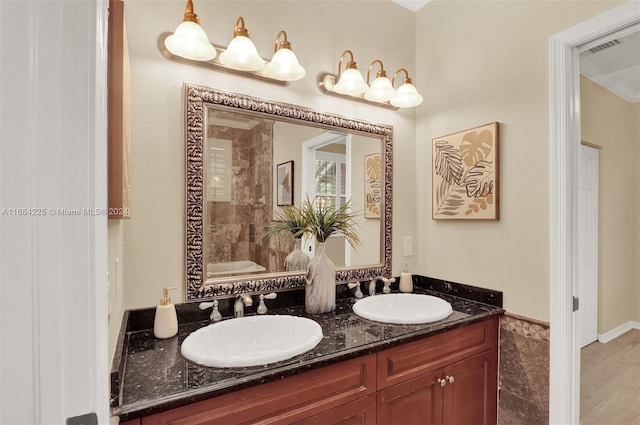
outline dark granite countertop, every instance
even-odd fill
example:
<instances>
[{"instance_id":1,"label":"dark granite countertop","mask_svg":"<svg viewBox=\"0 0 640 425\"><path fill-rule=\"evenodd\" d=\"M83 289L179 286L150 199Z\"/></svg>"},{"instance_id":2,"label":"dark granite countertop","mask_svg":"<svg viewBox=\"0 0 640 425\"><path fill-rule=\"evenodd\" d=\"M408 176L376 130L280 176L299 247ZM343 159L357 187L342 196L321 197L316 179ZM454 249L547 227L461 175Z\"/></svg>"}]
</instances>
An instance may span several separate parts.
<instances>
[{"instance_id":1,"label":"dark granite countertop","mask_svg":"<svg viewBox=\"0 0 640 425\"><path fill-rule=\"evenodd\" d=\"M302 355L272 365L228 369L201 366L185 359L180 353L180 344L192 331L209 324L208 320L187 321L179 310L180 325L178 336L164 340L155 339L151 328L139 329L131 325L131 312L126 312L112 374L112 414L126 420L141 417L204 400L227 393L375 352L434 334L447 331L502 314L502 293L418 276L414 276L415 293L422 293L440 297L451 303L454 311L448 318L433 323L421 325L397 325L378 323L361 318L352 312L353 298L338 298L335 312L310 317L304 311L304 306L292 306L270 309L268 314L287 314L312 318L322 326L324 337L316 348ZM140 314L153 314L153 308ZM191 319L199 317L195 313Z\"/></svg>"}]
</instances>

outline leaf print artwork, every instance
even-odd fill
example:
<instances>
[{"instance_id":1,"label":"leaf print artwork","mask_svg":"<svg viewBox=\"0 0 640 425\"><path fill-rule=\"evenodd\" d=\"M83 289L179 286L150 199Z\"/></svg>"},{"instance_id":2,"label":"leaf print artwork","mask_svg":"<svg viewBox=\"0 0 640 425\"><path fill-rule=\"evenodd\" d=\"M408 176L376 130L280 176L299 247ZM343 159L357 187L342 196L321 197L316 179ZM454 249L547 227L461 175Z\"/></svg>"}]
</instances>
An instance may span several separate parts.
<instances>
[{"instance_id":1,"label":"leaf print artwork","mask_svg":"<svg viewBox=\"0 0 640 425\"><path fill-rule=\"evenodd\" d=\"M480 210L484 210L490 206L493 202L493 195L489 195L484 198L478 198L474 199L469 205L468 203L468 208L465 212L465 215L469 215L471 214L480 212Z\"/></svg>"},{"instance_id":2,"label":"leaf print artwork","mask_svg":"<svg viewBox=\"0 0 640 425\"><path fill-rule=\"evenodd\" d=\"M498 140L499 124L495 122L471 129L432 139L432 219L478 219L499 220L498 188Z\"/></svg>"},{"instance_id":3,"label":"leaf print artwork","mask_svg":"<svg viewBox=\"0 0 640 425\"><path fill-rule=\"evenodd\" d=\"M493 169L492 164L486 161L478 161L468 172L464 180L466 188L467 197L474 198L484 197L491 194L493 191L494 182L492 178L493 176Z\"/></svg>"},{"instance_id":4,"label":"leaf print artwork","mask_svg":"<svg viewBox=\"0 0 640 425\"><path fill-rule=\"evenodd\" d=\"M460 154L466 166L470 167L482 160L484 160L491 154L493 147L493 142L492 133L488 130L484 130L480 132L468 132L464 134L460 147Z\"/></svg>"},{"instance_id":5,"label":"leaf print artwork","mask_svg":"<svg viewBox=\"0 0 640 425\"><path fill-rule=\"evenodd\" d=\"M380 218L381 212L382 184L382 176L381 155L378 153L365 156L365 211L364 218Z\"/></svg>"},{"instance_id":6,"label":"leaf print artwork","mask_svg":"<svg viewBox=\"0 0 640 425\"><path fill-rule=\"evenodd\" d=\"M436 173L449 183L454 182L458 184L460 183L463 171L462 162L459 151L454 147L450 145L445 141L435 141L435 167Z\"/></svg>"}]
</instances>

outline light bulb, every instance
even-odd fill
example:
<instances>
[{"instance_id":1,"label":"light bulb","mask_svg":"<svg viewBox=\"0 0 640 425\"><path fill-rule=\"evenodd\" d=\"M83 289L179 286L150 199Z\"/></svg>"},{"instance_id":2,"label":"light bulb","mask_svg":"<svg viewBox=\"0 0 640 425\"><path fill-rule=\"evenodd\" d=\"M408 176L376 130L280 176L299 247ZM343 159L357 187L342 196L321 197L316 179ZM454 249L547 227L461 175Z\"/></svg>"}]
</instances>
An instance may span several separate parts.
<instances>
[{"instance_id":1,"label":"light bulb","mask_svg":"<svg viewBox=\"0 0 640 425\"><path fill-rule=\"evenodd\" d=\"M365 92L368 88L368 87L359 71L354 67L350 68L347 68L341 75L339 80L333 88L335 92L347 95L358 96Z\"/></svg>"},{"instance_id":2,"label":"light bulb","mask_svg":"<svg viewBox=\"0 0 640 425\"><path fill-rule=\"evenodd\" d=\"M404 108L416 106L422 103L423 98L417 91L414 85L410 83L403 83L397 90L395 94L391 97L390 102L393 106Z\"/></svg>"},{"instance_id":3,"label":"light bulb","mask_svg":"<svg viewBox=\"0 0 640 425\"><path fill-rule=\"evenodd\" d=\"M244 36L235 36L232 40L227 48L220 56L220 61L227 66L237 69L248 71L256 71L262 69L265 65L264 60L258 55L256 47L248 37Z\"/></svg>"},{"instance_id":4,"label":"light bulb","mask_svg":"<svg viewBox=\"0 0 640 425\"><path fill-rule=\"evenodd\" d=\"M290 48L280 48L274 55L271 61L265 66L264 71L266 74L273 78L284 81L293 81L298 80L304 77L306 73L304 69L299 63L296 56Z\"/></svg>"},{"instance_id":5,"label":"light bulb","mask_svg":"<svg viewBox=\"0 0 640 425\"><path fill-rule=\"evenodd\" d=\"M368 90L365 92L364 97L366 100L380 102L385 102L389 100L394 93L394 89L392 85L390 80L386 77L377 77L373 82Z\"/></svg>"},{"instance_id":6,"label":"light bulb","mask_svg":"<svg viewBox=\"0 0 640 425\"><path fill-rule=\"evenodd\" d=\"M178 26L173 34L165 39L165 47L174 55L182 57L187 59L199 61L207 61L216 57L216 50L209 41L205 32L199 24L191 21L184 21Z\"/></svg>"}]
</instances>

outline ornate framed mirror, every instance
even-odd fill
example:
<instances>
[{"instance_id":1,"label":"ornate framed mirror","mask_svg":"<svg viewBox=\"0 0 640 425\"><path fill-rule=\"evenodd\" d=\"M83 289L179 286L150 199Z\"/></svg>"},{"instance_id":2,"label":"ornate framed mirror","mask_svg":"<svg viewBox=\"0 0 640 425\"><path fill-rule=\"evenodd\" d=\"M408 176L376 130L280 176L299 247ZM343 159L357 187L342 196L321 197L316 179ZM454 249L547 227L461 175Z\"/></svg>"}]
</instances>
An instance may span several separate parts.
<instances>
[{"instance_id":1,"label":"ornate framed mirror","mask_svg":"<svg viewBox=\"0 0 640 425\"><path fill-rule=\"evenodd\" d=\"M391 273L392 220L392 169L393 127L282 103L185 83L186 157L186 291L186 301L200 301L207 298L250 292L274 291L304 287L305 270L286 270L283 261L295 242L288 234L268 235L268 230L282 205L298 205L306 197L319 202L335 205L346 202L358 213L357 230L361 237L361 245L353 249L337 236L332 242L337 282L359 281ZM311 240L302 248L311 257L314 247Z\"/></svg>"}]
</instances>

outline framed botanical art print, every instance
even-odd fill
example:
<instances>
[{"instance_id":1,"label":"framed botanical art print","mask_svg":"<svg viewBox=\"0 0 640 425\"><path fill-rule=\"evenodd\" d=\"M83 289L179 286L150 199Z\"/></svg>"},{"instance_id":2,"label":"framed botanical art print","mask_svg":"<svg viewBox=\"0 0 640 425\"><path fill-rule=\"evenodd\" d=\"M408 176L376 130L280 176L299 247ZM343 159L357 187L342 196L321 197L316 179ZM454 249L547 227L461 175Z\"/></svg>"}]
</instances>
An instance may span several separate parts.
<instances>
[{"instance_id":1,"label":"framed botanical art print","mask_svg":"<svg viewBox=\"0 0 640 425\"><path fill-rule=\"evenodd\" d=\"M432 219L454 219L499 220L499 122L494 122L477 127L432 139Z\"/></svg>"},{"instance_id":2,"label":"framed botanical art print","mask_svg":"<svg viewBox=\"0 0 640 425\"><path fill-rule=\"evenodd\" d=\"M365 202L364 217L371 219L379 219L380 215L382 190L381 159L380 152L364 156L365 162L364 166L365 179L364 183L365 191Z\"/></svg>"},{"instance_id":3,"label":"framed botanical art print","mask_svg":"<svg viewBox=\"0 0 640 425\"><path fill-rule=\"evenodd\" d=\"M293 174L294 170L293 166L295 162L291 160L277 165L277 170L276 174L277 178L277 206L288 206L293 205L293 185L294 179Z\"/></svg>"}]
</instances>

